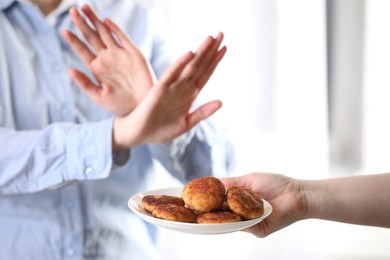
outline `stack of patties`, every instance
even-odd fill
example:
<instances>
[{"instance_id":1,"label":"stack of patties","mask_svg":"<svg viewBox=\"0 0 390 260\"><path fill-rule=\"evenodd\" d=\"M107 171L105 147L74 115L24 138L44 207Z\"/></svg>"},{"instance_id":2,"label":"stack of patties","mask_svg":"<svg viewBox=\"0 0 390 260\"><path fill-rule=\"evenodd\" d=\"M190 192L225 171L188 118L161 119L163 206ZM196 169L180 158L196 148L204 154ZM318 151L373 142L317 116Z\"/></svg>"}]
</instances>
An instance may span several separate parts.
<instances>
[{"instance_id":1,"label":"stack of patties","mask_svg":"<svg viewBox=\"0 0 390 260\"><path fill-rule=\"evenodd\" d=\"M227 190L222 182L218 178L207 176L196 179L188 183L184 188L182 192L182 198L178 197L163 195L150 195L146 196L142 199L142 203L146 211L150 212L154 216L161 219L183 222L194 222L204 224L211 224L237 222L243 220L247 220L260 217L264 212L264 207L262 198L256 193L248 189L241 187L232 187Z\"/></svg>"}]
</instances>

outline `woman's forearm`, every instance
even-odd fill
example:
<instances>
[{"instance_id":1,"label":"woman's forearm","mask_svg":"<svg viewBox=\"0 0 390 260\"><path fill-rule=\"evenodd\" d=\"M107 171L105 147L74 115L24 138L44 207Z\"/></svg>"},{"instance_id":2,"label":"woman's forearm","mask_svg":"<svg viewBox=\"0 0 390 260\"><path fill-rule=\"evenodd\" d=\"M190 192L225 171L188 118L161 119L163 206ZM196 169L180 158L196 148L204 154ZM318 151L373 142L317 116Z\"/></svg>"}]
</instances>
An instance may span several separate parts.
<instances>
[{"instance_id":1,"label":"woman's forearm","mask_svg":"<svg viewBox=\"0 0 390 260\"><path fill-rule=\"evenodd\" d=\"M307 199L307 208L308 206L307 218L315 218L364 225L368 225L386 227L390 227L390 173L382 174L346 177L323 180L303 181L304 188L304 192Z\"/></svg>"}]
</instances>

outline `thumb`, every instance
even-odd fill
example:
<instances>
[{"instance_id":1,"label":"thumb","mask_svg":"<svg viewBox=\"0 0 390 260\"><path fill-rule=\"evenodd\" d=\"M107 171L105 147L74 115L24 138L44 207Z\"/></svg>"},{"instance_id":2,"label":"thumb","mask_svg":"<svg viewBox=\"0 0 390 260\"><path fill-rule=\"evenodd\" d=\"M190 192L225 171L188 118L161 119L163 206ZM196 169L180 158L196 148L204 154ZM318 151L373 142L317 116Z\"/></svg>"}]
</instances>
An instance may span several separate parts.
<instances>
[{"instance_id":1,"label":"thumb","mask_svg":"<svg viewBox=\"0 0 390 260\"><path fill-rule=\"evenodd\" d=\"M201 121L209 117L217 111L222 107L222 102L218 100L217 100L206 103L197 109L188 116L188 128L190 129L200 122Z\"/></svg>"},{"instance_id":2,"label":"thumb","mask_svg":"<svg viewBox=\"0 0 390 260\"><path fill-rule=\"evenodd\" d=\"M227 190L228 189L231 187L235 187L236 186L241 187L245 187L247 186L247 182L245 178L243 176L240 176L236 177L230 177L220 178L220 179L225 186Z\"/></svg>"}]
</instances>

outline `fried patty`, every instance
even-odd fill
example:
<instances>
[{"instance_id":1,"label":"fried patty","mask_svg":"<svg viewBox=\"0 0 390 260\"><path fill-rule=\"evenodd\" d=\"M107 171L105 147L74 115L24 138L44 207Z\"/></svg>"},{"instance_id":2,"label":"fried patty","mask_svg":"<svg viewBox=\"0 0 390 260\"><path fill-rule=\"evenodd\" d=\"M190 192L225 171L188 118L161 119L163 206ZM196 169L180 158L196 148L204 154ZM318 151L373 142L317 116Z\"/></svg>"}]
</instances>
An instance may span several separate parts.
<instances>
[{"instance_id":1,"label":"fried patty","mask_svg":"<svg viewBox=\"0 0 390 260\"><path fill-rule=\"evenodd\" d=\"M182 194L186 207L187 207L197 212L203 213L208 212L219 209L222 207L225 197L226 189L223 183L219 179L209 176L204 177L200 178L190 181L184 188Z\"/></svg>"},{"instance_id":2,"label":"fried patty","mask_svg":"<svg viewBox=\"0 0 390 260\"><path fill-rule=\"evenodd\" d=\"M226 211L218 211L216 212L212 212L204 213L198 216L197 217L196 222L202 224L213 224L228 223L237 222L241 221L241 217L238 215L232 212Z\"/></svg>"},{"instance_id":3,"label":"fried patty","mask_svg":"<svg viewBox=\"0 0 390 260\"><path fill-rule=\"evenodd\" d=\"M175 204L170 204L166 205L159 205L155 207L152 213L153 216L157 218L162 219L179 222L185 222L192 223L196 221L196 216L194 212L184 206L179 205Z\"/></svg>"},{"instance_id":4,"label":"fried patty","mask_svg":"<svg viewBox=\"0 0 390 260\"><path fill-rule=\"evenodd\" d=\"M247 220L257 218L263 215L264 211L264 204L262 199L260 195L248 189L241 187L232 187L228 189L226 196L226 200L227 204L231 211L241 216L242 218Z\"/></svg>"},{"instance_id":5,"label":"fried patty","mask_svg":"<svg viewBox=\"0 0 390 260\"><path fill-rule=\"evenodd\" d=\"M150 213L152 213L156 206L161 205L168 205L172 204L184 206L185 205L184 200L180 197L164 195L147 195L142 198L142 205L144 209Z\"/></svg>"}]
</instances>

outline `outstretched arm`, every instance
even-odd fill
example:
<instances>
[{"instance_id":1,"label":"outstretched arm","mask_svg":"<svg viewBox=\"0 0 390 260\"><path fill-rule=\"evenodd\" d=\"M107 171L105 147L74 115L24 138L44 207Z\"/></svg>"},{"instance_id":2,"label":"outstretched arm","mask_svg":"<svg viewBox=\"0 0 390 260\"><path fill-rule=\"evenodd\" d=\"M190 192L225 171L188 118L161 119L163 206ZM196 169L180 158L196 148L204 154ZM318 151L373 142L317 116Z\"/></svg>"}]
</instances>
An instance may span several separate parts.
<instances>
[{"instance_id":1,"label":"outstretched arm","mask_svg":"<svg viewBox=\"0 0 390 260\"><path fill-rule=\"evenodd\" d=\"M305 219L312 218L356 224L384 227L390 227L390 203L387 201L390 196L390 173L373 175L355 176L322 180L301 180L290 178L286 176L278 174L258 173L254 173L237 177L221 179L227 187L236 186L243 186L251 189L257 192L273 206L273 211L271 215L259 224L246 229L258 237L264 237L293 223Z\"/></svg>"},{"instance_id":2,"label":"outstretched arm","mask_svg":"<svg viewBox=\"0 0 390 260\"><path fill-rule=\"evenodd\" d=\"M325 180L301 181L305 191L308 203L307 218L318 218L328 220L344 222L348 223L365 225L386 227L390 227L390 205L389 201L390 195L390 174L377 174L375 175L366 175L337 178Z\"/></svg>"}]
</instances>

